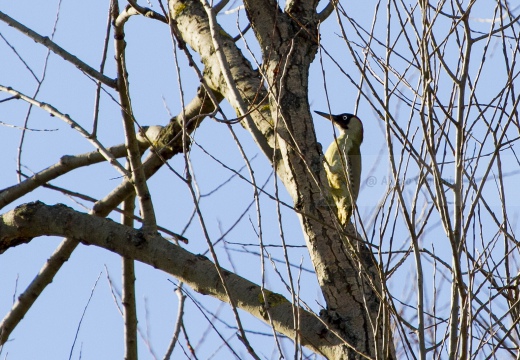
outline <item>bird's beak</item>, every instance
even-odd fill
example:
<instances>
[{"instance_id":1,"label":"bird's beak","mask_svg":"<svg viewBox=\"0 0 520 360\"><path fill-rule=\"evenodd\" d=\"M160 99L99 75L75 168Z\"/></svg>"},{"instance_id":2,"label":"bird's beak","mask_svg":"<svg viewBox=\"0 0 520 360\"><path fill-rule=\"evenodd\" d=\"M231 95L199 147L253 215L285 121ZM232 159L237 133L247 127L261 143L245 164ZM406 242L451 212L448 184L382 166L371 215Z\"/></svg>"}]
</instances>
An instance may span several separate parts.
<instances>
[{"instance_id":1,"label":"bird's beak","mask_svg":"<svg viewBox=\"0 0 520 360\"><path fill-rule=\"evenodd\" d=\"M314 111L314 112L323 117L329 120L333 121L334 116L328 113L326 113L318 111Z\"/></svg>"}]
</instances>

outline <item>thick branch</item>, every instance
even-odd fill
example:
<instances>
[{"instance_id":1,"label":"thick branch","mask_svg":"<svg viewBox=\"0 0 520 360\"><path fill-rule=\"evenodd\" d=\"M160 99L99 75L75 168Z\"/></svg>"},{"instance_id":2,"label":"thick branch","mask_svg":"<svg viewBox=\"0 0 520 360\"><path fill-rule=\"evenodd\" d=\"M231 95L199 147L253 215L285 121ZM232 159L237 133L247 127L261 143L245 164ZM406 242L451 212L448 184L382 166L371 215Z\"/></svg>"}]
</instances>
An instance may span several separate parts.
<instances>
[{"instance_id":1,"label":"thick branch","mask_svg":"<svg viewBox=\"0 0 520 360\"><path fill-rule=\"evenodd\" d=\"M282 11L275 0L263 0L259 1L255 0L249 1L245 0L244 3L248 17L255 34L267 34L272 33L277 26L277 17L282 15ZM273 45L273 41L278 40L278 36L256 36L262 49L262 53L265 54L269 53L269 48Z\"/></svg>"},{"instance_id":2,"label":"thick branch","mask_svg":"<svg viewBox=\"0 0 520 360\"><path fill-rule=\"evenodd\" d=\"M232 37L219 26L215 24L216 31L219 35L219 44L225 57L225 61L243 101L245 101L255 126L248 126L244 124L252 134L257 143L269 160L273 159L273 150L275 146L270 110L267 101L267 92L257 71L253 70L250 63L237 47ZM177 22L178 28L186 42L199 54L204 65L207 76L207 82L211 88L221 93L235 108L237 115L241 113L236 103L234 95L230 90L221 68L213 43L208 17L200 2L192 2L170 1L170 14Z\"/></svg>"},{"instance_id":3,"label":"thick branch","mask_svg":"<svg viewBox=\"0 0 520 360\"><path fill-rule=\"evenodd\" d=\"M214 264L205 257L193 254L159 236L146 238L142 232L116 223L110 220L104 219L75 211L63 205L48 206L40 202L20 206L0 217L0 253L20 244L29 242L34 238L40 236L62 236L79 241L87 245L93 245L105 248L127 258L137 260L169 273L190 286L199 293L212 296L222 301L228 301ZM337 347L341 348L342 341L324 326L320 319L310 312L300 309L300 340L303 345L330 358L337 358ZM233 273L223 269L227 282L230 286L230 294L237 302L238 307L250 313L266 323L268 318L263 306L264 302L260 286L253 283ZM293 338L294 333L291 303L281 295L263 290L268 295L269 309L276 331Z\"/></svg>"}]
</instances>

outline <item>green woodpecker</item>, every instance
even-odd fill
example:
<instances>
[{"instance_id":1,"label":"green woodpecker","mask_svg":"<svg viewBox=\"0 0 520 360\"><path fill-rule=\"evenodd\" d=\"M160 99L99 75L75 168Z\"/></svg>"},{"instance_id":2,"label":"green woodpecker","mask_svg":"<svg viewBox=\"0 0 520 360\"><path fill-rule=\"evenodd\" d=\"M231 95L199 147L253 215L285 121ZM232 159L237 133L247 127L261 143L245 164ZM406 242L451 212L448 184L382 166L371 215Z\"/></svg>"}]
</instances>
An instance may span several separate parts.
<instances>
[{"instance_id":1,"label":"green woodpecker","mask_svg":"<svg viewBox=\"0 0 520 360\"><path fill-rule=\"evenodd\" d=\"M363 126L361 120L356 116L348 113L336 115L315 111L318 114L332 121L339 130L339 135L329 146L325 154L325 168L332 198L337 208L337 214L341 225L346 226L350 220L358 195L360 187L361 167L361 161L360 146L363 140Z\"/></svg>"}]
</instances>

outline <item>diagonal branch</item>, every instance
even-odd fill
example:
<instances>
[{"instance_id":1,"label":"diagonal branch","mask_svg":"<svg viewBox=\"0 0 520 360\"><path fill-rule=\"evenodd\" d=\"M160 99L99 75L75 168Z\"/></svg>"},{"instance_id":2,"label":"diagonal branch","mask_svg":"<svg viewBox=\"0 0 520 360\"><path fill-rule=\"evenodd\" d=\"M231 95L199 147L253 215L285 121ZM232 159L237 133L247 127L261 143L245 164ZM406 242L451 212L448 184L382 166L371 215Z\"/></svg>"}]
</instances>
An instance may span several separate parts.
<instances>
[{"instance_id":1,"label":"diagonal branch","mask_svg":"<svg viewBox=\"0 0 520 360\"><path fill-rule=\"evenodd\" d=\"M112 88L116 89L117 84L115 80L110 78L96 70L62 48L45 36L42 36L13 19L4 13L0 11L0 19L10 26L23 33L38 43L40 43L56 54L72 64L85 73L95 79Z\"/></svg>"},{"instance_id":2,"label":"diagonal branch","mask_svg":"<svg viewBox=\"0 0 520 360\"><path fill-rule=\"evenodd\" d=\"M165 163L169 159L178 154L183 153L182 123L186 122L186 130L188 134L192 133L201 123L204 117L215 110L215 106L202 86L198 90L197 94L180 114L172 119L168 125L161 132L158 139L154 143L153 151L149 155L143 163L143 170L147 179L158 171ZM124 179L121 184L103 199L94 205L92 212L96 215L101 216L105 216L128 196L133 193L134 189L129 179ZM219 93L213 92L214 97L220 102L223 98Z\"/></svg>"},{"instance_id":3,"label":"diagonal branch","mask_svg":"<svg viewBox=\"0 0 520 360\"><path fill-rule=\"evenodd\" d=\"M53 280L55 276L62 266L70 257L70 256L79 243L74 240L64 239L57 248L41 269L38 275L29 285L19 297L9 312L0 323L0 347L7 341L11 333L34 303L38 297L43 291Z\"/></svg>"},{"instance_id":4,"label":"diagonal branch","mask_svg":"<svg viewBox=\"0 0 520 360\"><path fill-rule=\"evenodd\" d=\"M19 298L11 310L4 318L0 324L0 345L6 342L10 334L34 303L46 286L50 284L57 273L70 256L79 243L76 239L65 238L51 257L42 268L39 273ZM160 138L166 142L166 146L156 153L152 153L145 165L145 173L147 177L151 176L164 164L165 160L178 153L182 153L182 146L180 138L181 126L175 121L183 121L183 115L173 119ZM201 115L214 111L213 102L209 99L204 90L199 89L197 95L190 103L185 110L186 118L192 119L187 124L187 129L190 133L201 123ZM98 211L91 211L98 216L106 216L135 190L127 177L118 188L105 198L104 202L98 202ZM21 195L17 188L9 188L6 198L12 197L12 201ZM24 186L36 188L39 184L39 180L35 178L35 181ZM48 177L57 175L50 169L44 176ZM222 101L222 96L215 92L215 97L218 101ZM154 133L152 142L157 145L158 141ZM146 137L152 136L146 131ZM126 152L126 147L121 150ZM103 161L92 155L99 161ZM9 195L10 190L14 191Z\"/></svg>"},{"instance_id":5,"label":"diagonal branch","mask_svg":"<svg viewBox=\"0 0 520 360\"><path fill-rule=\"evenodd\" d=\"M90 245L99 246L125 257L145 263L171 274L200 293L212 296L222 301L229 301L214 264L205 257L193 254L159 236L145 238L142 232L105 219L78 212L63 205L49 206L39 202L20 206L0 216L0 253L20 244L30 242L33 238L46 235L63 236ZM330 358L334 357L334 347L344 343L333 332L328 330L317 316L300 308L300 340L303 345ZM229 286L230 296L237 300L237 306L263 321L269 322L265 310L261 287L229 271L222 268ZM295 333L292 314L292 304L281 295L265 290L275 330L293 339Z\"/></svg>"},{"instance_id":6,"label":"diagonal branch","mask_svg":"<svg viewBox=\"0 0 520 360\"><path fill-rule=\"evenodd\" d=\"M0 90L11 94L18 98L23 100L46 111L50 114L64 121L86 138L92 145L98 149L98 150L112 166L124 176L130 176L129 172L122 166L102 144L75 121L70 116L59 111L51 105L38 101L15 90L10 87L7 87L0 85Z\"/></svg>"},{"instance_id":7,"label":"diagonal branch","mask_svg":"<svg viewBox=\"0 0 520 360\"><path fill-rule=\"evenodd\" d=\"M63 155L56 164L52 165L15 185L0 190L0 209L17 199L23 196L42 185L48 182L74 170L81 167L87 166L106 161L106 159L98 150L78 155ZM120 158L126 156L126 149L124 144L120 144L106 149L114 158ZM145 151L146 147L143 141L140 145L141 151Z\"/></svg>"}]
</instances>

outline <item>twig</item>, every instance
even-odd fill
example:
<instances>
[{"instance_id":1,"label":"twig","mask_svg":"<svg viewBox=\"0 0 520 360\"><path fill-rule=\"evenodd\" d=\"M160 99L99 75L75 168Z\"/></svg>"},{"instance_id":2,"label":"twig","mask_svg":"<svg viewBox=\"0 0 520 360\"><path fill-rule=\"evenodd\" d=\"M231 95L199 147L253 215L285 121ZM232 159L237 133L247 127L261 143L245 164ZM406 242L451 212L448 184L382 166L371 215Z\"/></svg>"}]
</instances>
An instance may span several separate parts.
<instances>
[{"instance_id":1,"label":"twig","mask_svg":"<svg viewBox=\"0 0 520 360\"><path fill-rule=\"evenodd\" d=\"M28 36L36 42L40 43L56 54L60 56L65 60L71 63L90 76L108 86L115 89L117 85L115 80L105 76L88 65L56 44L47 37L42 36L13 19L4 13L0 11L0 19L9 25Z\"/></svg>"},{"instance_id":2,"label":"twig","mask_svg":"<svg viewBox=\"0 0 520 360\"><path fill-rule=\"evenodd\" d=\"M183 325L184 319L184 307L186 296L183 292L183 284L184 283L180 282L175 290L176 295L177 293L178 300L177 319L174 328L173 335L167 350L162 360L169 360L171 357L178 340L181 329Z\"/></svg>"},{"instance_id":3,"label":"twig","mask_svg":"<svg viewBox=\"0 0 520 360\"><path fill-rule=\"evenodd\" d=\"M88 140L92 145L98 149L98 150L112 166L124 176L131 176L124 168L102 144L95 138L94 138L84 129L68 115L60 112L54 107L52 105L40 102L15 90L10 87L0 85L0 90L11 94L35 106L39 107L45 111L69 124L72 128L76 130Z\"/></svg>"}]
</instances>

